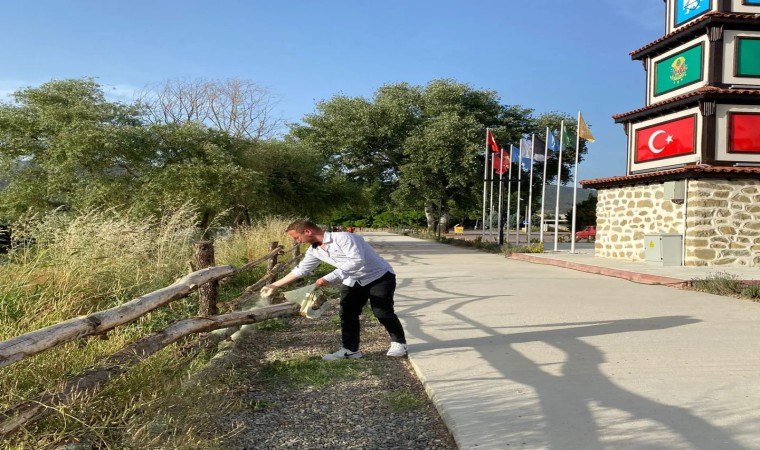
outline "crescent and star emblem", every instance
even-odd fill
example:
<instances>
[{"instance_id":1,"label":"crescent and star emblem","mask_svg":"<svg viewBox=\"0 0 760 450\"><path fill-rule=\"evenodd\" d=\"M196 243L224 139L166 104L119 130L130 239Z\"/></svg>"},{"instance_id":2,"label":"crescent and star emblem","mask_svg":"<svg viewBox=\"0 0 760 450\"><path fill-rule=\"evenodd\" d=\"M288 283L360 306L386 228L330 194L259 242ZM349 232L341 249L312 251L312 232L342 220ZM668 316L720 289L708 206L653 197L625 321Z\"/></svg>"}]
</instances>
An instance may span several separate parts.
<instances>
[{"instance_id":1,"label":"crescent and star emblem","mask_svg":"<svg viewBox=\"0 0 760 450\"><path fill-rule=\"evenodd\" d=\"M648 143L649 150L654 154L658 154L663 151L665 147L673 141L673 135L668 135L666 139L666 143L663 147L659 148L654 146L654 141L656 137L660 134L666 134L665 130L656 130L650 137Z\"/></svg>"}]
</instances>

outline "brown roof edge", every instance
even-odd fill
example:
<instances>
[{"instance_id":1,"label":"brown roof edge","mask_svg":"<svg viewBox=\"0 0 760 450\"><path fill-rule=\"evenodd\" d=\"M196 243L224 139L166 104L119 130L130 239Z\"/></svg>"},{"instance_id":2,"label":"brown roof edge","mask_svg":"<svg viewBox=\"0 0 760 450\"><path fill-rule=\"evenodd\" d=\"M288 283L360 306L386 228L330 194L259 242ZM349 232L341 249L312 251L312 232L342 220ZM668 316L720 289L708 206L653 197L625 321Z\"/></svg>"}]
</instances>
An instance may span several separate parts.
<instances>
[{"instance_id":1,"label":"brown roof edge","mask_svg":"<svg viewBox=\"0 0 760 450\"><path fill-rule=\"evenodd\" d=\"M681 102L687 103L692 102L696 102L703 97L724 95L729 96L742 95L740 96L753 95L760 95L760 89L729 89L710 86L703 86L689 93L673 97L663 101L651 104L651 105L627 112L611 116L616 123L621 123L631 121L626 119L631 119L635 116L646 115L649 111L653 112L669 105L678 106L673 104Z\"/></svg>"},{"instance_id":2,"label":"brown roof edge","mask_svg":"<svg viewBox=\"0 0 760 450\"><path fill-rule=\"evenodd\" d=\"M596 189L608 187L632 185L643 182L666 181L675 179L694 178L726 178L745 177L753 179L760 179L760 167L711 166L713 165L699 164L701 165L689 165L682 167L673 169L630 175L595 179L593 180L582 180L579 182L583 188L591 188Z\"/></svg>"},{"instance_id":3,"label":"brown roof edge","mask_svg":"<svg viewBox=\"0 0 760 450\"><path fill-rule=\"evenodd\" d=\"M633 60L638 60L647 56L649 51L663 44L681 34L689 35L697 33L710 22L726 23L748 21L756 21L759 15L752 13L735 13L713 12L708 12L701 17L692 21L685 25L640 48L629 53Z\"/></svg>"}]
</instances>

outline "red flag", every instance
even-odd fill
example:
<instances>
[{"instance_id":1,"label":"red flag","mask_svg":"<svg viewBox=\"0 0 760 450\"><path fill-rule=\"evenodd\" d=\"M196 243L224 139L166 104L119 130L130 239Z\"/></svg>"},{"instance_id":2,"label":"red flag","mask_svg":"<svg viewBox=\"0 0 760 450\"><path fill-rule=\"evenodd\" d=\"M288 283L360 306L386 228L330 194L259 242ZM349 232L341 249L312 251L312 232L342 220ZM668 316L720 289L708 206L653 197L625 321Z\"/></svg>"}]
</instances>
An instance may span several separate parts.
<instances>
[{"instance_id":1,"label":"red flag","mask_svg":"<svg viewBox=\"0 0 760 450\"><path fill-rule=\"evenodd\" d=\"M490 130L487 130L487 143L490 147L492 151L497 152L501 151L500 150Z\"/></svg>"},{"instance_id":2,"label":"red flag","mask_svg":"<svg viewBox=\"0 0 760 450\"><path fill-rule=\"evenodd\" d=\"M696 146L696 137L695 133L696 115L657 124L636 131L636 162L642 162L660 159L680 155L694 153Z\"/></svg>"},{"instance_id":3,"label":"red flag","mask_svg":"<svg viewBox=\"0 0 760 450\"><path fill-rule=\"evenodd\" d=\"M760 114L744 113L729 113L729 152L749 152L756 153L760 152Z\"/></svg>"},{"instance_id":4,"label":"red flag","mask_svg":"<svg viewBox=\"0 0 760 450\"><path fill-rule=\"evenodd\" d=\"M503 161L500 156L493 155L493 167L495 171L498 175L502 175L508 171L510 162L509 155L505 153Z\"/></svg>"}]
</instances>

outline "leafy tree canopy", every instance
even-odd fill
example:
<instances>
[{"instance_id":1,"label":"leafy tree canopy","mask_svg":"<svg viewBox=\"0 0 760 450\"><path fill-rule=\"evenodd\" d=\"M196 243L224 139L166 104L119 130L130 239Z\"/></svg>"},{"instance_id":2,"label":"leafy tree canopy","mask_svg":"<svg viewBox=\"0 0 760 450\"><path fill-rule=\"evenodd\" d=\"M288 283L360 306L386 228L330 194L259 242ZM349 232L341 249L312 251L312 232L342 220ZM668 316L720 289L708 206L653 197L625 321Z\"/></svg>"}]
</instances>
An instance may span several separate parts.
<instances>
[{"instance_id":1,"label":"leafy tree canopy","mask_svg":"<svg viewBox=\"0 0 760 450\"><path fill-rule=\"evenodd\" d=\"M303 125L294 125L291 130L292 137L327 157L329 171L345 174L348 180L373 188L372 197L375 202L386 207L393 205L404 207L427 208L441 204L446 209L453 204L475 204L478 199L478 185L482 183L484 138L486 126L496 128L505 143L527 131L532 123L529 109L501 106L495 92L474 89L467 85L450 80L435 80L424 86L413 86L406 83L389 84L378 89L372 98L337 96L317 104L317 113L305 116Z\"/></svg>"},{"instance_id":2,"label":"leafy tree canopy","mask_svg":"<svg viewBox=\"0 0 760 450\"><path fill-rule=\"evenodd\" d=\"M573 130L574 120L561 113L548 113L533 119L531 108L501 105L495 92L477 89L452 80L435 80L421 87L399 82L380 87L371 98L337 96L317 103L315 113L306 116L283 141L265 139L271 129L269 94L252 83L236 80L212 83L168 82L155 91L163 109L147 104L125 104L107 101L100 86L93 79L55 80L15 92L14 102L0 104L0 221L12 221L26 211L124 206L152 215L177 203L193 202L202 213L200 223L245 223L256 217L276 214L306 216L326 224L336 218L353 216L370 218L386 211L415 211L425 215L429 226L436 215L446 218L451 211L461 219L481 209L486 127L492 129L498 143L505 147L533 131L541 136L547 126L557 131L562 120ZM250 114L225 116L224 121L204 123L221 107L235 103L217 101L221 92L242 100ZM567 149L563 155L562 182L569 180L575 149ZM557 155L549 155L546 179L556 178ZM527 194L528 176L523 176L523 199Z\"/></svg>"},{"instance_id":3,"label":"leafy tree canopy","mask_svg":"<svg viewBox=\"0 0 760 450\"><path fill-rule=\"evenodd\" d=\"M100 87L92 79L52 81L35 88L27 88L14 94L15 104L0 104L0 172L4 173L8 186L0 192L0 215L13 216L27 209L47 209L87 203L91 197L107 192L108 197L120 191L123 180L130 177L130 163L141 158L142 147L135 145L140 142L139 110L131 106L107 102Z\"/></svg>"},{"instance_id":4,"label":"leafy tree canopy","mask_svg":"<svg viewBox=\"0 0 760 450\"><path fill-rule=\"evenodd\" d=\"M269 214L317 214L346 204L354 194L342 175L332 176L326 171L325 157L294 142L285 143L238 137L227 131L208 127L199 122L142 123L143 112L136 106L106 101L100 86L91 79L53 81L17 92L14 103L0 104L0 177L5 185L0 191L0 221L13 221L25 212L55 209L72 209L83 210L95 207L129 207L148 216L190 201L201 211L200 224L247 222L253 217Z\"/></svg>"}]
</instances>

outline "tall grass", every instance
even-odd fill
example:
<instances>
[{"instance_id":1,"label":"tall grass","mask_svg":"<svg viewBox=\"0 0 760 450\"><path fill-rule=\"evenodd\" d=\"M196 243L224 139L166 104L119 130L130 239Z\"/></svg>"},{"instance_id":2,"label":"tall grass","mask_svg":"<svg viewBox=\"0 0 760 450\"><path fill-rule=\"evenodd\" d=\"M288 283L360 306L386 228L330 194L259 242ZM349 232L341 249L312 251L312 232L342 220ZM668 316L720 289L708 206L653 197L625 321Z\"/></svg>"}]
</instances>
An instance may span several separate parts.
<instances>
[{"instance_id":1,"label":"tall grass","mask_svg":"<svg viewBox=\"0 0 760 450\"><path fill-rule=\"evenodd\" d=\"M97 210L75 216L57 213L27 219L16 227L15 233L35 243L19 247L10 255L8 264L0 266L0 298L5 309L1 317L18 319L17 327L27 329L40 326L122 303L126 299L166 285L183 272L191 255L190 243L197 232L194 226L196 212L186 204L169 213L160 220L139 219L111 210ZM4 338L19 331L15 328L0 330L0 337Z\"/></svg>"},{"instance_id":2,"label":"tall grass","mask_svg":"<svg viewBox=\"0 0 760 450\"><path fill-rule=\"evenodd\" d=\"M236 266L240 266L257 259L268 253L271 242L277 242L287 250L291 250L295 242L283 232L292 220L284 218L268 217L250 227L239 227L227 236L216 239L214 243L216 265L230 264ZM240 273L233 278L227 280L225 285L226 289L220 292L220 302L228 301L240 294L241 290L250 285L263 276L266 271L266 265L262 265L244 273ZM291 254L287 253L279 258L281 262L290 260Z\"/></svg>"},{"instance_id":3,"label":"tall grass","mask_svg":"<svg viewBox=\"0 0 760 450\"><path fill-rule=\"evenodd\" d=\"M241 265L261 257L268 249L271 242L277 242L288 250L293 247L293 241L283 232L292 220L287 218L267 217L258 222L253 227L241 227L236 229L229 235L215 241L215 256L218 264L224 264Z\"/></svg>"},{"instance_id":4,"label":"tall grass","mask_svg":"<svg viewBox=\"0 0 760 450\"><path fill-rule=\"evenodd\" d=\"M16 248L0 266L0 341L81 315L112 307L171 284L176 279L186 274L192 254L192 241L201 235L196 227L197 212L191 205L184 205L166 213L161 219L151 220L114 210L98 210L76 215L60 213L29 217L14 226L15 236L26 237L30 244ZM123 376L111 380L101 393L81 399L73 406L57 409L54 414L0 442L0 448L44 448L54 444L84 440L102 448L137 448L147 445L159 447L213 448L214 437L206 434L208 407L195 411L189 406L183 409L189 416L177 421L177 398L203 399L202 405L212 405L209 386L187 386L180 382L210 358L210 353L190 360L172 346L131 369ZM59 384L66 378L94 365L101 358L173 321L196 315L197 302L192 296L150 313L134 323L109 332L107 339L90 338L62 345L0 370L0 411ZM239 265L267 254L270 241L287 239L283 232L288 220L266 219L261 225L239 230L215 243L217 264ZM193 422L192 417L202 418L203 428ZM220 412L231 405L219 403ZM235 289L235 283L229 283L225 290ZM232 297L240 292L223 292Z\"/></svg>"}]
</instances>

